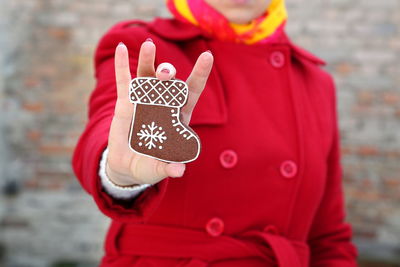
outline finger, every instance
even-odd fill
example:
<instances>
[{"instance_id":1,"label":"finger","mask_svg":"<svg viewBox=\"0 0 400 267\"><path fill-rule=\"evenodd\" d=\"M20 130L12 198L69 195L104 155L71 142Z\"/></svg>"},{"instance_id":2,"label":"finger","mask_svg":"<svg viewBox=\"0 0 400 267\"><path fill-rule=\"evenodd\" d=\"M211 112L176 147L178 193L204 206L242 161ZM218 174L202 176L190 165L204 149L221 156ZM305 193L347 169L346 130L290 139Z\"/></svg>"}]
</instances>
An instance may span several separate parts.
<instances>
[{"instance_id":1,"label":"finger","mask_svg":"<svg viewBox=\"0 0 400 267\"><path fill-rule=\"evenodd\" d=\"M115 114L119 117L130 117L132 113L132 106L128 98L129 86L131 79L129 64L129 59L128 50L126 46L121 42L117 47L115 53L115 72L117 92L117 101L115 109Z\"/></svg>"},{"instance_id":2,"label":"finger","mask_svg":"<svg viewBox=\"0 0 400 267\"><path fill-rule=\"evenodd\" d=\"M138 155L140 156L135 157L133 162L131 171L133 177L139 177L136 179L140 183L155 183L167 177L180 177L184 174L185 168L185 164L179 163L170 163L170 164L144 156Z\"/></svg>"},{"instance_id":3,"label":"finger","mask_svg":"<svg viewBox=\"0 0 400 267\"><path fill-rule=\"evenodd\" d=\"M182 177L184 173L186 166L185 164L179 163L171 163L166 165L165 170L168 177L179 178L177 177Z\"/></svg>"},{"instance_id":4,"label":"finger","mask_svg":"<svg viewBox=\"0 0 400 267\"><path fill-rule=\"evenodd\" d=\"M112 121L108 140L109 154L111 158L115 158L116 155L123 154L123 155L128 153L128 147L125 142L128 138L130 123L134 107L129 100L129 86L131 79L129 64L128 48L121 42L117 47L115 53L115 70L117 93L117 98L115 106L114 115Z\"/></svg>"},{"instance_id":5,"label":"finger","mask_svg":"<svg viewBox=\"0 0 400 267\"><path fill-rule=\"evenodd\" d=\"M154 65L155 59L156 47L152 40L149 37L141 46L139 54L138 62L137 75L139 77L154 77L155 75Z\"/></svg>"},{"instance_id":6,"label":"finger","mask_svg":"<svg viewBox=\"0 0 400 267\"><path fill-rule=\"evenodd\" d=\"M157 67L156 76L159 80L164 81L169 80L175 78L176 73L176 69L172 64L168 63L162 63Z\"/></svg>"},{"instance_id":7,"label":"finger","mask_svg":"<svg viewBox=\"0 0 400 267\"><path fill-rule=\"evenodd\" d=\"M188 85L189 90L189 94L188 99L186 105L182 108L181 113L182 111L182 117L185 123L189 123L191 115L194 108L204 88L212 68L213 62L213 55L208 51L202 53L197 60L195 65L193 69L186 82Z\"/></svg>"},{"instance_id":8,"label":"finger","mask_svg":"<svg viewBox=\"0 0 400 267\"><path fill-rule=\"evenodd\" d=\"M159 177L163 178L168 177L177 178L183 176L185 169L185 164L177 163L172 163L168 164L160 161L157 161L156 174Z\"/></svg>"}]
</instances>

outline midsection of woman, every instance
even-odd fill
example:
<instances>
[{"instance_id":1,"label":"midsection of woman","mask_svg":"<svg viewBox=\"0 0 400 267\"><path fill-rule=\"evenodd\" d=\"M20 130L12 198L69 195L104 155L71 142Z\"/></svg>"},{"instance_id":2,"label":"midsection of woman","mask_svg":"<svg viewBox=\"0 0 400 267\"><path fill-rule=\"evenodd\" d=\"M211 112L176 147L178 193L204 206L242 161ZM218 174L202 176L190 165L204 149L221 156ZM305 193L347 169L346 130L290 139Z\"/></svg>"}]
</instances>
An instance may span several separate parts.
<instances>
[{"instance_id":1,"label":"midsection of woman","mask_svg":"<svg viewBox=\"0 0 400 267\"><path fill-rule=\"evenodd\" d=\"M303 105L302 100L298 99L298 90L305 98L305 89L295 84L291 85L290 75L293 69L289 44L261 45L255 47L216 41L203 41L215 56L214 73L210 78L210 82L219 86L206 88L204 92L205 98L208 90L221 93L224 97L220 109L224 108L225 121L218 123L207 123L206 118L201 121L203 112L211 112L206 98L200 100L194 113L191 125L199 135L202 141L202 152L198 160L188 165L184 179L175 179L169 182L170 188L177 187L168 191L152 221L157 222L165 220L167 214L178 213L176 217L170 216L170 223L196 228L203 227L211 217L220 217L225 223L225 234L238 234L243 231L256 228L262 229L269 224L277 225L283 232L287 225L299 180L312 179L315 186L309 192L315 199L305 209L315 210L319 202L322 191L322 185L326 174L324 158L327 154L326 146L312 152L320 155L309 155L304 159L300 159L300 150L305 145L298 142L308 133L307 138L318 140L331 138L316 132L310 137L311 129L315 129L318 125L303 125L307 131L301 134L297 125L298 119L302 119L306 114L297 114L296 106ZM273 53L282 53L286 65L278 68L271 64L270 59ZM287 178L282 174L282 169L285 164L294 164L293 177ZM303 168L303 160L311 163L315 167L301 176L297 175ZM179 195L181 205L175 204ZM217 108L215 116L222 113ZM302 220L311 220L303 216Z\"/></svg>"},{"instance_id":2,"label":"midsection of woman","mask_svg":"<svg viewBox=\"0 0 400 267\"><path fill-rule=\"evenodd\" d=\"M184 177L161 182L138 197L132 208L145 211L150 204L145 202L157 195L156 206L143 222L143 216L133 218L130 223L114 224L107 242L114 244L125 254L147 256L168 256L182 260L189 258L210 262L220 262L236 260L237 264L247 257L264 264L276 262L284 266L282 258L295 253L294 261L300 261L301 265L291 262L285 266L307 266L310 259L310 242L313 225L329 226L320 233L329 234L340 231L346 241L329 244L340 250L347 247L346 257L352 258L353 249L348 240L350 236L349 228L343 222L343 204L337 167L338 159L335 155L337 141L333 85L331 79L320 67L321 61L292 45L284 34L273 43L252 46L216 41L192 32L189 27L187 37L175 20L159 19L146 26L123 28L125 33L142 39L149 35L158 46L158 63L175 59L178 78L185 79L199 51L210 49L215 56L214 68L204 91L193 113L191 124L202 140L202 152L195 162L188 164ZM271 249L271 243L278 244L281 240L270 240L271 236L282 238L285 245L277 251ZM224 253L209 253L219 247L225 248ZM334 207L323 202L325 194ZM317 216L324 216L320 221L315 222ZM197 247L197 243L204 245L204 249ZM331 226L326 221L335 222ZM139 203L144 207L138 209Z\"/></svg>"},{"instance_id":3,"label":"midsection of woman","mask_svg":"<svg viewBox=\"0 0 400 267\"><path fill-rule=\"evenodd\" d=\"M320 68L323 62L292 44L280 26L271 38L264 38L262 42L252 43L256 39L243 35L239 40L222 40L198 26L172 19L158 19L150 23L127 21L114 26L102 39L96 53L96 75L99 83L91 98L91 122L75 156L75 161L79 162L80 151L89 151L90 157L85 162L89 170L96 169L95 165L106 144L110 116L114 107L105 100L115 101L115 91L112 56L113 50L120 40L130 49L132 72L136 67L140 44L148 37L152 38L157 48L156 64L172 61L178 71L177 78L186 80L199 54L209 49L214 55L214 66L204 90L193 112L190 124L200 137L202 144L202 152L197 160L187 165L183 179L166 178L147 189L135 199L121 202L107 195L100 187L97 175L90 172L80 175L81 182L94 197L101 210L113 219L106 241L106 253L101 266L177 266L281 266L285 267L316 266L355 266L355 250L351 242L351 229L344 222L344 214L334 87L331 77ZM92 132L96 132L97 142L89 141ZM77 174L86 171L75 163Z\"/></svg>"}]
</instances>

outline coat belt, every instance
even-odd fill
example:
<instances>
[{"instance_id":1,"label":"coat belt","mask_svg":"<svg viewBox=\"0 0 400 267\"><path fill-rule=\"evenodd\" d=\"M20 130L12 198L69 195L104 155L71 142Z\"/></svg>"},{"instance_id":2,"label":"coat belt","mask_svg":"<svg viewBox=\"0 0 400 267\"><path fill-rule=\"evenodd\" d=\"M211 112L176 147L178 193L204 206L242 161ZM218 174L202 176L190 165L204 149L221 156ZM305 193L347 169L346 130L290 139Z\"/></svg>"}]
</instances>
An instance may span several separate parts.
<instances>
[{"instance_id":1,"label":"coat belt","mask_svg":"<svg viewBox=\"0 0 400 267\"><path fill-rule=\"evenodd\" d=\"M114 223L110 231L108 238L113 244L111 249L116 253L123 255L133 255L178 258L191 258L192 260L185 267L205 267L212 262L222 260L230 260L249 257L260 257L268 264L265 266L294 267L303 267L308 266L309 256L309 252L307 244L301 241L290 240L271 231L271 227L266 227L263 231L253 230L245 232L237 236L222 235L215 237L209 235L204 231L194 229L155 225L141 224L120 224Z\"/></svg>"}]
</instances>

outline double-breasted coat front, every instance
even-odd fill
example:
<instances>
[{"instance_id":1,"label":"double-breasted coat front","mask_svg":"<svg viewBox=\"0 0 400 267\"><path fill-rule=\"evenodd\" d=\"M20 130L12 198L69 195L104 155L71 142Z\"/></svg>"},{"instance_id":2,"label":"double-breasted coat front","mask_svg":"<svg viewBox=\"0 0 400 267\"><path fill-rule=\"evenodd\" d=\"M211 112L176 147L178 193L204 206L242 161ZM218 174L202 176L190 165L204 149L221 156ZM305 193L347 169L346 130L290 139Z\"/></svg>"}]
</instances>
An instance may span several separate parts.
<instances>
[{"instance_id":1,"label":"double-breasted coat front","mask_svg":"<svg viewBox=\"0 0 400 267\"><path fill-rule=\"evenodd\" d=\"M194 26L171 19L158 18L151 22L127 21L117 24L101 39L95 55L97 85L90 98L88 123L77 144L73 159L74 171L85 190L92 195L99 209L113 220L105 241L105 254L100 265L105 267L128 266L279 266L285 267L316 266L355 266L356 249L351 242L351 228L344 221L345 214L342 187L334 84L331 77L321 67L323 61L295 46L284 34L272 43L249 45L214 40ZM214 66L204 91L194 111L190 125L201 138L202 152L197 160L188 164L183 178L167 178L147 189L133 200L124 201L112 198L102 188L98 172L101 155L106 147L116 99L116 89L114 69L114 51L119 42L124 42L129 49L132 75L135 76L140 45L148 37L152 38L157 48L156 64L170 61L177 69L177 78L186 80L199 54L210 49L215 57Z\"/></svg>"}]
</instances>

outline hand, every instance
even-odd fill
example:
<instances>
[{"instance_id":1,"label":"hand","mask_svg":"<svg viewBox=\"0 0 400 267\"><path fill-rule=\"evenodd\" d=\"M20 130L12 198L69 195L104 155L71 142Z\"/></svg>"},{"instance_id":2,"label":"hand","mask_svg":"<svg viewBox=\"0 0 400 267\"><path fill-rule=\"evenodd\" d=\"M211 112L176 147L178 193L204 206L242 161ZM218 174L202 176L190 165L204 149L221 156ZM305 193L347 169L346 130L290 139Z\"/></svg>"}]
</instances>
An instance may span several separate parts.
<instances>
[{"instance_id":1,"label":"hand","mask_svg":"<svg viewBox=\"0 0 400 267\"><path fill-rule=\"evenodd\" d=\"M179 163L167 163L148 157L138 154L131 150L128 145L128 137L134 106L129 100L129 86L132 78L130 74L128 50L124 44L120 43L117 47L115 53L115 70L117 90L117 98L114 115L111 125L108 141L108 147L109 151L107 160L106 171L109 178L116 184L122 186L128 186L138 184L155 184L167 177L180 177L184 174L185 168L185 164ZM191 73L186 82L188 84L189 92L188 100L186 104L181 110L181 119L185 124L189 123L192 112L204 88L212 67L213 61L213 55L209 52L204 52L199 57ZM174 67L169 63L160 64L155 72L154 66L156 47L152 40L147 40L141 46L138 60L137 77L156 77L161 80L168 80L174 78L176 71Z\"/></svg>"}]
</instances>

